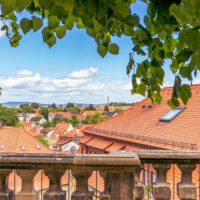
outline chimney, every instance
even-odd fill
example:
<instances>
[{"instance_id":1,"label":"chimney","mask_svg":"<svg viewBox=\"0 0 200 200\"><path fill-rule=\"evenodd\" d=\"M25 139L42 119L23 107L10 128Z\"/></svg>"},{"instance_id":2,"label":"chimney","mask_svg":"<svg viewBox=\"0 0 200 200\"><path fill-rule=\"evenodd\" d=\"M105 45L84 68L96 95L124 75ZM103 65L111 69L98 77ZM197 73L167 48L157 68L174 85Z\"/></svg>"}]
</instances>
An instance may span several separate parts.
<instances>
[{"instance_id":1,"label":"chimney","mask_svg":"<svg viewBox=\"0 0 200 200\"><path fill-rule=\"evenodd\" d=\"M109 109L109 96L107 96L107 101L108 111Z\"/></svg>"}]
</instances>

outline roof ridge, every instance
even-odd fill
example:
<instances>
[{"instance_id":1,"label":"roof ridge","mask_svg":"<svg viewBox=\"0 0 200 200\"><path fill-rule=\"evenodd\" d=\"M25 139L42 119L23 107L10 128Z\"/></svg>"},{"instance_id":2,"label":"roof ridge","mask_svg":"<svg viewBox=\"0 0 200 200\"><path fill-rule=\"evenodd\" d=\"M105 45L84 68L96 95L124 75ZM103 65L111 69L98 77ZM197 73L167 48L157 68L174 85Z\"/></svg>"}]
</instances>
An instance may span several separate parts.
<instances>
[{"instance_id":1,"label":"roof ridge","mask_svg":"<svg viewBox=\"0 0 200 200\"><path fill-rule=\"evenodd\" d=\"M112 117L110 117L93 125L91 127L98 125L102 123L111 119L113 119L121 115L126 111L131 110L133 107L134 106L137 104L138 104L146 100L148 98L144 98L144 99L138 102L137 102L128 108L122 111L116 115Z\"/></svg>"}]
</instances>

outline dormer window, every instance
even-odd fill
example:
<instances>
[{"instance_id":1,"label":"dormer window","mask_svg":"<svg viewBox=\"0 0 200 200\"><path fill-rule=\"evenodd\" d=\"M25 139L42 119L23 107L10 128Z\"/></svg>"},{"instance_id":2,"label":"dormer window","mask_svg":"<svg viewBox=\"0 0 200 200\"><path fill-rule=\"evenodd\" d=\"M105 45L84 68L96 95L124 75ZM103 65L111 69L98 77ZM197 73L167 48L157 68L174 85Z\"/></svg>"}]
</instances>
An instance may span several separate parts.
<instances>
[{"instance_id":1,"label":"dormer window","mask_svg":"<svg viewBox=\"0 0 200 200\"><path fill-rule=\"evenodd\" d=\"M21 148L23 151L26 151L25 147L22 145Z\"/></svg>"},{"instance_id":2,"label":"dormer window","mask_svg":"<svg viewBox=\"0 0 200 200\"><path fill-rule=\"evenodd\" d=\"M174 109L169 111L168 113L163 116L158 120L161 122L170 122L175 118L183 111L184 111L185 107L178 107Z\"/></svg>"}]
</instances>

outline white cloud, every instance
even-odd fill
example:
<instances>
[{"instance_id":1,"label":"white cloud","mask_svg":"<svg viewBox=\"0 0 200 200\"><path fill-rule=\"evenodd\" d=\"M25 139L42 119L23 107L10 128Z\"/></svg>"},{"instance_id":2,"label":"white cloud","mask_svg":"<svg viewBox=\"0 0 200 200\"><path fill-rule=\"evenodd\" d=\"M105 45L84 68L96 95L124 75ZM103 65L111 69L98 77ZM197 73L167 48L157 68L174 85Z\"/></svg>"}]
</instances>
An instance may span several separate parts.
<instances>
[{"instance_id":1,"label":"white cloud","mask_svg":"<svg viewBox=\"0 0 200 200\"><path fill-rule=\"evenodd\" d=\"M92 77L97 76L98 72L98 69L96 68L92 68L92 67L88 69L84 69L77 71L75 71L70 74L70 78L78 79L81 78L88 78Z\"/></svg>"},{"instance_id":2,"label":"white cloud","mask_svg":"<svg viewBox=\"0 0 200 200\"><path fill-rule=\"evenodd\" d=\"M98 73L98 69L92 68L72 72L68 77L60 78L56 78L42 77L39 73L35 73L29 70L23 70L16 73L7 77L4 76L0 78L0 85L3 89L2 94L0 102L15 101L35 101L43 103L50 103L54 102L59 103L66 103L69 101L79 103L102 103L106 102L107 96L110 96L111 101L126 101L132 102L140 100L142 96L132 96L130 91L131 87L130 80L118 80L112 81L112 79L107 78L99 79Z\"/></svg>"}]
</instances>

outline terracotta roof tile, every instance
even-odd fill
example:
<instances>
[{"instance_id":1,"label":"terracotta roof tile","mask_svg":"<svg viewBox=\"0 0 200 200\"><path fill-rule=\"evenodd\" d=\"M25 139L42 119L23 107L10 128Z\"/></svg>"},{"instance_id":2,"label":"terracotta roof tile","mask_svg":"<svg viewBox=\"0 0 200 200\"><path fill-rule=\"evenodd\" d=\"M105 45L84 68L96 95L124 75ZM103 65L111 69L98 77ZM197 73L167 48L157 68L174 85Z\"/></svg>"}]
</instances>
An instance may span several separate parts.
<instances>
[{"instance_id":1,"label":"terracotta roof tile","mask_svg":"<svg viewBox=\"0 0 200 200\"><path fill-rule=\"evenodd\" d=\"M81 139L79 142L82 144L84 144L93 139L93 138L89 136L85 136L82 138Z\"/></svg>"},{"instance_id":2,"label":"terracotta roof tile","mask_svg":"<svg viewBox=\"0 0 200 200\"><path fill-rule=\"evenodd\" d=\"M96 135L100 135L105 137L114 138L127 141L133 141L139 143L165 148L176 149L187 149L192 148L192 144L197 144L197 149L200 149L200 102L200 85L191 85L192 92L192 96L187 105L185 110L179 115L170 122L168 123L158 121L164 115L172 109L167 105L167 101L171 98L172 87L167 87L161 90L161 94L163 99L160 105L156 104L153 105L149 99L145 99L142 101L132 106L128 109L111 118L110 118L95 125L92 127L103 131L92 131L88 129L83 132ZM159 143L159 139L163 141L173 141L174 147L171 143L163 142ZM138 139L133 136L136 135L141 136L147 139ZM152 107L149 109L148 105L152 105ZM144 110L141 106L145 105ZM132 137L127 137L126 138L127 134ZM182 103L180 106L184 106ZM115 133L119 133L118 135Z\"/></svg>"},{"instance_id":3,"label":"terracotta roof tile","mask_svg":"<svg viewBox=\"0 0 200 200\"><path fill-rule=\"evenodd\" d=\"M105 149L109 147L111 144L112 146L112 142L110 141L105 140L97 138L93 138L93 139L89 141L84 145L88 146L93 147L100 149Z\"/></svg>"},{"instance_id":4,"label":"terracotta roof tile","mask_svg":"<svg viewBox=\"0 0 200 200\"><path fill-rule=\"evenodd\" d=\"M122 150L125 146L125 145L117 143L113 143L112 145L107 148L106 149L107 152L111 152L115 150Z\"/></svg>"},{"instance_id":5,"label":"terracotta roof tile","mask_svg":"<svg viewBox=\"0 0 200 200\"><path fill-rule=\"evenodd\" d=\"M4 152L23 153L55 153L39 141L33 137L26 131L23 128L19 127L12 127L2 126L4 127L0 128L0 147L4 147L2 148L0 148L0 152ZM40 146L40 148L38 149L35 144L39 144ZM26 147L25 148L25 150L22 150L22 146Z\"/></svg>"}]
</instances>

